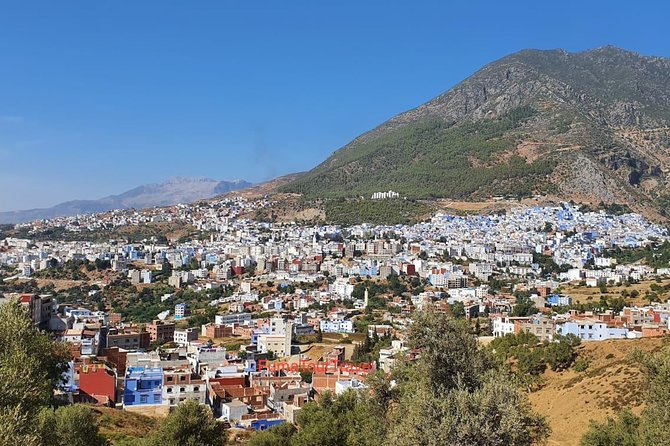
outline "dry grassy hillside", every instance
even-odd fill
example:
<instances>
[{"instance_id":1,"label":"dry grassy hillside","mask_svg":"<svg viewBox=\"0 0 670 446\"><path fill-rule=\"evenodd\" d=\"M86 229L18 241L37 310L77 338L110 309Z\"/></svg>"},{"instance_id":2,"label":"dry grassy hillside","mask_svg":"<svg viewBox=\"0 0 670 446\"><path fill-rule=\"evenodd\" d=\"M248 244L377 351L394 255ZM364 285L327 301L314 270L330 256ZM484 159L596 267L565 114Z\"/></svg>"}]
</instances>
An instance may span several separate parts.
<instances>
[{"instance_id":1,"label":"dry grassy hillside","mask_svg":"<svg viewBox=\"0 0 670 446\"><path fill-rule=\"evenodd\" d=\"M110 440L113 445L125 445L137 439L144 438L154 430L158 425L159 420L154 418L149 417L131 412L104 407L97 407L93 409L97 417L101 434Z\"/></svg>"},{"instance_id":2,"label":"dry grassy hillside","mask_svg":"<svg viewBox=\"0 0 670 446\"><path fill-rule=\"evenodd\" d=\"M656 339L622 340L586 343L579 347L579 358L587 360L590 364L587 370L580 373L573 369L560 373L549 372L545 374L546 386L530 395L530 400L535 409L546 416L553 430L547 445L558 446L578 445L582 436L589 427L590 420L602 421L624 408L629 408L638 414L643 406L645 378L641 370L628 360L630 353L637 349L647 352L658 351L663 344L663 339Z\"/></svg>"}]
</instances>

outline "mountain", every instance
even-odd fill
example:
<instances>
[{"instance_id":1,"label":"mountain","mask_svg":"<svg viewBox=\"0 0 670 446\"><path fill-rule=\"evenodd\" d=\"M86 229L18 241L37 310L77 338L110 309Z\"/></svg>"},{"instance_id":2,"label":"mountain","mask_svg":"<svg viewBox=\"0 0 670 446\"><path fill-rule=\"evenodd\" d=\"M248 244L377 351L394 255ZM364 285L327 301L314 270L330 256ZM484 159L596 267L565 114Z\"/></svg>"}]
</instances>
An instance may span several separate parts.
<instances>
[{"instance_id":1,"label":"mountain","mask_svg":"<svg viewBox=\"0 0 670 446\"><path fill-rule=\"evenodd\" d=\"M396 116L336 151L325 162L278 190L299 193L309 198L369 197L374 192L393 190L409 198L446 198L474 200L498 196L523 197L538 194L593 203L625 203L634 208L653 204L659 207L670 200L668 177L670 169L670 59L646 56L609 46L572 54L563 50L524 50L491 63L443 94L416 108Z\"/></svg>"},{"instance_id":2,"label":"mountain","mask_svg":"<svg viewBox=\"0 0 670 446\"><path fill-rule=\"evenodd\" d=\"M189 203L202 199L210 198L221 194L250 187L252 184L243 180L219 181L208 178L196 178L174 177L161 184L153 184L143 185L117 195L112 195L96 200L77 200L65 202L49 208L16 211L10 212L0 212L0 223L18 223L36 220L87 213L103 212L114 209L133 208L139 209L148 207L173 205L179 203Z\"/></svg>"}]
</instances>

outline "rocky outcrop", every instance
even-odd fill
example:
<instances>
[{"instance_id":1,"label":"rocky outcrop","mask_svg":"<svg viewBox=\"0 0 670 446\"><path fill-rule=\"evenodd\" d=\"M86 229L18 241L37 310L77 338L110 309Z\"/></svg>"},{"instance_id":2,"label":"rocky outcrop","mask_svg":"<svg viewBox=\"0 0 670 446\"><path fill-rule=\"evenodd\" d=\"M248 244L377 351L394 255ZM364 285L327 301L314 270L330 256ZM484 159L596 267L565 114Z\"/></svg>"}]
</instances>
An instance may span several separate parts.
<instances>
[{"instance_id":1,"label":"rocky outcrop","mask_svg":"<svg viewBox=\"0 0 670 446\"><path fill-rule=\"evenodd\" d=\"M667 176L670 167L670 95L670 59L650 57L608 46L574 54L561 50L524 50L489 64L456 86L423 105L398 115L354 140L321 164L292 183L284 187L283 191L307 193L318 185L328 184L328 194L347 197L347 192L369 190L377 181L382 191L390 182L399 190L417 191L423 182L429 186L432 178L440 179L440 172L430 172L430 165L442 170L465 169L454 177L469 178L463 158L468 160L473 174L482 175L481 166L500 169L510 166L510 187L504 193L524 194L553 189L544 185L548 181L566 198L574 193L590 195L596 200L606 202L630 200L653 202L657 196L669 193ZM491 144L491 133L486 133L496 121L527 108L536 111L533 116L512 127L505 127L496 137L498 141L513 140L513 147L524 147L524 141L532 141L535 148L525 181L520 178L513 151L487 148L487 156L498 156L498 162L488 159L478 160L477 136L479 124L489 140L481 141L481 145ZM463 157L455 156L450 137L471 138L462 145L472 152ZM407 166L420 164L421 181L409 178ZM542 161L556 166L553 174L545 175L546 167L532 168ZM444 187L444 195L436 194L434 186L429 194L451 198L449 191L461 189ZM439 158L441 147L454 164L450 165ZM502 171L496 178L496 187L504 184ZM448 129L467 127L466 135ZM477 196L489 189L480 186ZM424 164L426 159L436 159L432 164Z\"/></svg>"}]
</instances>

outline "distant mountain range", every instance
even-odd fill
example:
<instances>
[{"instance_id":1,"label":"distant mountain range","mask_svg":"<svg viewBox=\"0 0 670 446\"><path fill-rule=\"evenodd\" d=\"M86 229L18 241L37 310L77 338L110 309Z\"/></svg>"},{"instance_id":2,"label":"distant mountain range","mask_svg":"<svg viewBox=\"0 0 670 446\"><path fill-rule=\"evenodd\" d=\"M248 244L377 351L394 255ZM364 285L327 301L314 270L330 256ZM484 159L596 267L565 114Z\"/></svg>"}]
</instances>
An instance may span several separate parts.
<instances>
[{"instance_id":1,"label":"distant mountain range","mask_svg":"<svg viewBox=\"0 0 670 446\"><path fill-rule=\"evenodd\" d=\"M278 191L300 193L309 198L342 198L371 195L376 192L393 190L408 198L443 198L475 200L496 196L521 197L540 195L585 202L624 203L635 209L653 207L664 215L670 199L670 59L644 56L614 47L605 47L572 54L563 50L524 50L489 64L451 89L425 104L397 116L353 140L311 171L280 187Z\"/></svg>"},{"instance_id":2,"label":"distant mountain range","mask_svg":"<svg viewBox=\"0 0 670 446\"><path fill-rule=\"evenodd\" d=\"M87 213L103 212L116 209L134 208L138 209L159 206L167 206L182 203L190 203L201 199L205 199L252 186L252 183L243 180L221 181L208 178L198 178L174 177L161 184L153 184L143 185L117 195L113 195L96 200L75 200L62 203L49 208L36 209L7 212L0 212L0 223L19 223L43 219Z\"/></svg>"}]
</instances>

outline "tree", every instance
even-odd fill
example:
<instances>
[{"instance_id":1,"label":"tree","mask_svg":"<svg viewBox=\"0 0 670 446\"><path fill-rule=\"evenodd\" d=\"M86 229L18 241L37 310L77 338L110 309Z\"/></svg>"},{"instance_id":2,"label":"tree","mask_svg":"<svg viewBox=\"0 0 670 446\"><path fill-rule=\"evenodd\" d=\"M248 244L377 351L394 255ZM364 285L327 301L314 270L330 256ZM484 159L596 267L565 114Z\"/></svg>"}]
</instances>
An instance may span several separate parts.
<instances>
[{"instance_id":1,"label":"tree","mask_svg":"<svg viewBox=\"0 0 670 446\"><path fill-rule=\"evenodd\" d=\"M464 304L460 301L456 301L455 303L451 305L451 311L454 318L458 319L462 319L466 316Z\"/></svg>"},{"instance_id":2,"label":"tree","mask_svg":"<svg viewBox=\"0 0 670 446\"><path fill-rule=\"evenodd\" d=\"M46 334L39 331L33 324L26 310L15 300L0 306L0 408L18 408L22 411L34 414L44 406L53 403L54 391L61 383L70 355L66 345L62 343L56 343Z\"/></svg>"},{"instance_id":3,"label":"tree","mask_svg":"<svg viewBox=\"0 0 670 446\"><path fill-rule=\"evenodd\" d=\"M468 445L487 446L507 445L518 446L529 446L535 444L548 436L549 428L544 418L534 413L531 408L526 396L518 391L503 374L490 373L479 388L470 391L460 386L445 394L435 393L417 383L414 387L415 392L406 393L398 410L397 421L393 426L390 435L390 443L399 446L413 446L418 444L431 446L452 445L464 446Z\"/></svg>"},{"instance_id":4,"label":"tree","mask_svg":"<svg viewBox=\"0 0 670 446\"><path fill-rule=\"evenodd\" d=\"M670 438L670 347L666 346L664 350L651 357L644 357L640 358L644 369L648 379L648 383L646 399L646 406L642 413L640 428L643 445L657 445Z\"/></svg>"},{"instance_id":5,"label":"tree","mask_svg":"<svg viewBox=\"0 0 670 446\"><path fill-rule=\"evenodd\" d=\"M581 442L581 446L661 446L667 444L667 439L670 435L670 347L665 347L662 351L649 357L639 351L632 359L637 363L641 363L646 375L648 382L646 398L646 406L639 417L626 410L619 413L616 419L610 417L605 423L592 423L590 429L583 437Z\"/></svg>"},{"instance_id":6,"label":"tree","mask_svg":"<svg viewBox=\"0 0 670 446\"><path fill-rule=\"evenodd\" d=\"M223 446L226 442L225 432L223 428L213 417L209 409L195 401L190 400L180 404L162 423L149 440L149 445L154 446Z\"/></svg>"},{"instance_id":7,"label":"tree","mask_svg":"<svg viewBox=\"0 0 670 446\"><path fill-rule=\"evenodd\" d=\"M267 430L254 435L249 442L249 446L290 446L292 437L297 430L294 425L287 423L283 423Z\"/></svg>"},{"instance_id":8,"label":"tree","mask_svg":"<svg viewBox=\"0 0 670 446\"><path fill-rule=\"evenodd\" d=\"M592 422L590 428L581 440L581 446L636 446L640 445L639 432L640 419L629 411L626 410L619 413L617 419L609 418L604 423Z\"/></svg>"},{"instance_id":9,"label":"tree","mask_svg":"<svg viewBox=\"0 0 670 446\"><path fill-rule=\"evenodd\" d=\"M41 438L49 441L44 443L53 446L104 446L108 444L107 440L99 434L97 422L93 413L88 407L78 404L68 406L64 406L54 410L50 408L45 408L38 414L38 422Z\"/></svg>"},{"instance_id":10,"label":"tree","mask_svg":"<svg viewBox=\"0 0 670 446\"><path fill-rule=\"evenodd\" d=\"M466 322L453 320L431 310L423 312L415 313L414 320L409 333L410 346L422 349L422 360L417 366L428 377L430 385L436 390L447 390L462 386L470 389L478 386L484 373L493 368L495 363L492 357L488 352L480 350L476 336L472 335Z\"/></svg>"},{"instance_id":11,"label":"tree","mask_svg":"<svg viewBox=\"0 0 670 446\"><path fill-rule=\"evenodd\" d=\"M528 292L516 292L515 295L516 299L516 303L511 314L512 316L517 317L524 317L532 315L537 313L538 311L530 297Z\"/></svg>"},{"instance_id":12,"label":"tree","mask_svg":"<svg viewBox=\"0 0 670 446\"><path fill-rule=\"evenodd\" d=\"M450 320L431 311L416 314L410 330L410 346L421 350L421 355L415 365L394 371L399 400L391 416L389 436L390 443L399 446L420 444L435 445L531 445L548 437L549 428L544 418L534 413L525 395L520 392L513 380L503 369L498 367L490 352L480 347L475 336L470 333L469 326L461 321Z\"/></svg>"},{"instance_id":13,"label":"tree","mask_svg":"<svg viewBox=\"0 0 670 446\"><path fill-rule=\"evenodd\" d=\"M40 438L34 428L31 418L26 411L22 411L20 407L8 408L4 407L0 409L0 444L5 445L19 444L23 446L41 446Z\"/></svg>"},{"instance_id":14,"label":"tree","mask_svg":"<svg viewBox=\"0 0 670 446\"><path fill-rule=\"evenodd\" d=\"M0 305L0 387L0 444L20 444L24 446L106 445L106 440L99 435L95 419L90 410L80 405L63 407L54 411L51 407L54 403L54 390L60 385L70 357L67 345L54 342L51 337L35 328L26 310L16 300Z\"/></svg>"},{"instance_id":15,"label":"tree","mask_svg":"<svg viewBox=\"0 0 670 446\"><path fill-rule=\"evenodd\" d=\"M578 344L579 339L575 335L560 337L556 340L548 345L546 349L546 357L547 361L553 370L558 371L564 370L570 367L576 358L576 354L574 349Z\"/></svg>"}]
</instances>

